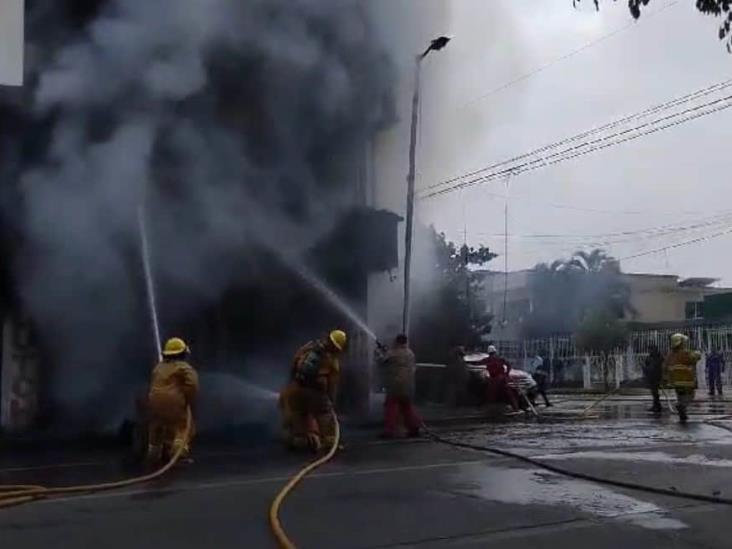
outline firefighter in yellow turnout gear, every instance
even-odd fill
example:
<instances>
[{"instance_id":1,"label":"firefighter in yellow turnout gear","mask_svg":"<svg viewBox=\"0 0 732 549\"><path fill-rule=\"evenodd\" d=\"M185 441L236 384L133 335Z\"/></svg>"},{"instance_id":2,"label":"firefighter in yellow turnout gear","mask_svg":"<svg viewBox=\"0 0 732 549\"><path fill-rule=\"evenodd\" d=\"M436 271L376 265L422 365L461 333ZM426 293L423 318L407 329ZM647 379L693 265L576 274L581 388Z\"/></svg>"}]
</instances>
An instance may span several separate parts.
<instances>
[{"instance_id":1,"label":"firefighter in yellow turnout gear","mask_svg":"<svg viewBox=\"0 0 732 549\"><path fill-rule=\"evenodd\" d=\"M283 425L289 445L295 449L310 448L313 452L332 446L335 436L335 425L333 415L333 405L336 398L340 372L339 357L346 347L347 339L345 332L335 329L326 338L309 342L298 350L293 361L291 381L280 394L280 408L283 415Z\"/></svg>"},{"instance_id":2,"label":"firefighter in yellow turnout gear","mask_svg":"<svg viewBox=\"0 0 732 549\"><path fill-rule=\"evenodd\" d=\"M188 409L193 408L199 389L198 374L188 362L189 348L182 339L172 338L166 342L163 352L163 360L153 369L148 397L149 434L148 459L152 462L158 462L163 459L168 459L176 453L179 448L183 449L183 457L187 456L190 450L190 445L194 432L194 428L191 417L190 433L186 433Z\"/></svg>"},{"instance_id":3,"label":"firefighter in yellow turnout gear","mask_svg":"<svg viewBox=\"0 0 732 549\"><path fill-rule=\"evenodd\" d=\"M671 336L671 350L664 361L663 372L665 384L675 390L677 397L677 408L680 420L683 424L688 420L687 409L689 404L693 401L697 385L696 366L701 357L700 352L688 350L689 339L686 335L678 333Z\"/></svg>"}]
</instances>

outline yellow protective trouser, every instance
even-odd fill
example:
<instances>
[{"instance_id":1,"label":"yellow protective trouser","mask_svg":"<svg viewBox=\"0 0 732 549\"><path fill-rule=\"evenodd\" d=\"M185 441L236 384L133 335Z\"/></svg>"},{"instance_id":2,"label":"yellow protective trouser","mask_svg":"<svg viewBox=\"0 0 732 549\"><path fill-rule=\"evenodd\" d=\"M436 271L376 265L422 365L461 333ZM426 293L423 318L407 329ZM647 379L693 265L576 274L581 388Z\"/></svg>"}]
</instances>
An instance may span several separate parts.
<instances>
[{"instance_id":1,"label":"yellow protective trouser","mask_svg":"<svg viewBox=\"0 0 732 549\"><path fill-rule=\"evenodd\" d=\"M172 399L164 394L155 396L151 395L149 404L148 443L148 458L152 461L159 461L163 459L169 459L182 448L182 457L186 457L190 451L190 446L195 430L193 423L191 423L190 432L186 434L187 422L187 409L185 405L181 406L179 399Z\"/></svg>"},{"instance_id":2,"label":"yellow protective trouser","mask_svg":"<svg viewBox=\"0 0 732 549\"><path fill-rule=\"evenodd\" d=\"M332 405L329 397L324 391L314 388L299 386L290 394L290 406L292 415L291 422L291 445L296 448L310 448L318 452L323 446L329 448L334 443L336 428L332 413Z\"/></svg>"},{"instance_id":3,"label":"yellow protective trouser","mask_svg":"<svg viewBox=\"0 0 732 549\"><path fill-rule=\"evenodd\" d=\"M680 387L676 389L677 401L677 405L680 409L685 410L688 406L694 399L695 395L695 390L692 388Z\"/></svg>"}]
</instances>

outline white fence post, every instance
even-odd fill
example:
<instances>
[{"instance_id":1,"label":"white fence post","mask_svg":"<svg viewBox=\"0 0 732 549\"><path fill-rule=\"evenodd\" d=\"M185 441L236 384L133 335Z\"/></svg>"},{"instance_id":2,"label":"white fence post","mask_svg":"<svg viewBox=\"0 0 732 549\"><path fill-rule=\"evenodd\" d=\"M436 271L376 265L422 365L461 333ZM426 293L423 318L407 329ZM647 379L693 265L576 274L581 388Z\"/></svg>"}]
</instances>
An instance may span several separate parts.
<instances>
[{"instance_id":1,"label":"white fence post","mask_svg":"<svg viewBox=\"0 0 732 549\"><path fill-rule=\"evenodd\" d=\"M589 355L585 354L584 356L584 360L582 368L583 382L583 388L587 390L592 389L591 372L590 359Z\"/></svg>"}]
</instances>

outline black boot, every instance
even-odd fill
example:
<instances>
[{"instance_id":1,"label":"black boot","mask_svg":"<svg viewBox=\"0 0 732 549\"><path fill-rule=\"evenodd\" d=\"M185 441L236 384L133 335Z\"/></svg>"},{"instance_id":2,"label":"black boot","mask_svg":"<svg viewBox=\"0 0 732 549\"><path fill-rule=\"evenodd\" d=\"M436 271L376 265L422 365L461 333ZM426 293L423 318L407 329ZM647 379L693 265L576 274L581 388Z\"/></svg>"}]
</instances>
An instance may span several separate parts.
<instances>
[{"instance_id":1,"label":"black boot","mask_svg":"<svg viewBox=\"0 0 732 549\"><path fill-rule=\"evenodd\" d=\"M684 424L688 421L688 416L685 408L681 407L678 408L679 418L681 423Z\"/></svg>"}]
</instances>

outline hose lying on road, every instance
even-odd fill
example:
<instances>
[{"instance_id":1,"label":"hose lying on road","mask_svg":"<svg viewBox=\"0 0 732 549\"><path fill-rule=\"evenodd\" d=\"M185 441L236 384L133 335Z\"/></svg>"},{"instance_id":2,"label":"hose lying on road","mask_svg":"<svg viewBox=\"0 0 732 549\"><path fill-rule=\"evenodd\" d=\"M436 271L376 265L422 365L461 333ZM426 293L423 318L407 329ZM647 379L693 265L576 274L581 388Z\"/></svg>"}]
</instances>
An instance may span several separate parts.
<instances>
[{"instance_id":1,"label":"hose lying on road","mask_svg":"<svg viewBox=\"0 0 732 549\"><path fill-rule=\"evenodd\" d=\"M608 392L600 398L594 401L582 411L579 415L581 417L585 416L590 411L596 406L610 397L616 394L620 391L621 387L619 386L613 390Z\"/></svg>"},{"instance_id":2,"label":"hose lying on road","mask_svg":"<svg viewBox=\"0 0 732 549\"><path fill-rule=\"evenodd\" d=\"M671 489L659 488L622 481L614 480L569 470L542 462L532 458L497 448L466 443L443 438L431 431L424 425L422 426L427 436L437 442L455 447L486 452L518 460L531 465L571 478L593 482L600 484L660 495L699 501L708 503L732 505L732 499L698 494L687 493Z\"/></svg>"},{"instance_id":3,"label":"hose lying on road","mask_svg":"<svg viewBox=\"0 0 732 549\"><path fill-rule=\"evenodd\" d=\"M316 469L329 461L335 456L340 444L340 425L334 411L331 411L335 426L335 434L333 443L329 451L323 456L307 465L291 478L285 486L280 491L273 500L269 510L269 520L272 531L281 549L295 549L296 547L286 534L279 518L279 511L284 500L303 479L303 478Z\"/></svg>"},{"instance_id":4,"label":"hose lying on road","mask_svg":"<svg viewBox=\"0 0 732 549\"><path fill-rule=\"evenodd\" d=\"M184 450L184 446L180 446L168 463L159 469L149 474L124 480L104 483L63 487L30 486L24 485L14 486L8 485L0 486L0 508L9 507L53 496L98 492L112 490L152 481L162 476L175 466L180 459ZM187 412L186 439L190 437L192 425L192 415L189 408Z\"/></svg>"}]
</instances>

